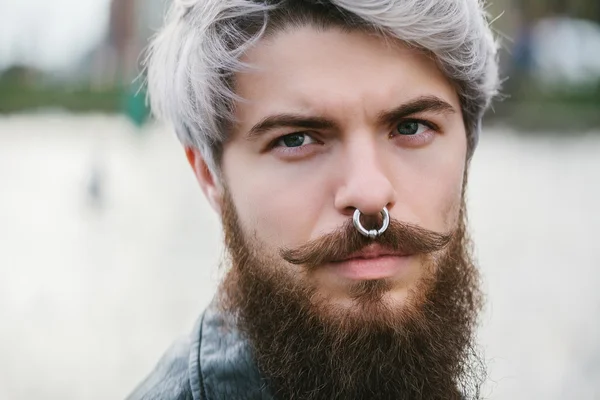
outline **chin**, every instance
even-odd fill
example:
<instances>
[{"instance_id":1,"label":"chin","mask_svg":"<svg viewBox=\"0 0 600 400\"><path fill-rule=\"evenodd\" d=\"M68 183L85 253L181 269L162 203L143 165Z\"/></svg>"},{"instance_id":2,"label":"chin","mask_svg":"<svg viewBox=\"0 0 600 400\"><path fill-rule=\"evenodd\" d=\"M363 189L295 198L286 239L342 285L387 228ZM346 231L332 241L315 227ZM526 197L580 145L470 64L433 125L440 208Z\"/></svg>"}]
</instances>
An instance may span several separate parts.
<instances>
[{"instance_id":1,"label":"chin","mask_svg":"<svg viewBox=\"0 0 600 400\"><path fill-rule=\"evenodd\" d=\"M369 324L406 318L420 308L418 303L421 296L415 296L416 290L405 286L397 287L389 280L383 279L379 280L369 280L354 282L345 286L343 291L337 291L333 294L329 292L324 293L317 291L313 299L313 303L319 314L324 320L337 321L346 321L354 323L362 322Z\"/></svg>"}]
</instances>

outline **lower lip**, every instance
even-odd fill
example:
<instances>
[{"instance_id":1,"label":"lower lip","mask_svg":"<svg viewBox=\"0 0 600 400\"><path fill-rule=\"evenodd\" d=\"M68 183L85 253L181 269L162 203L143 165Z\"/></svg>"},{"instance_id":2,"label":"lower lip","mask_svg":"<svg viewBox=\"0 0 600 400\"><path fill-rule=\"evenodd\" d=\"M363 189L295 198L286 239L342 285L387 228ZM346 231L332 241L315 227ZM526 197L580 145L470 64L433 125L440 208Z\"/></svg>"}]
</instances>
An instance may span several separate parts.
<instances>
[{"instance_id":1,"label":"lower lip","mask_svg":"<svg viewBox=\"0 0 600 400\"><path fill-rule=\"evenodd\" d=\"M330 264L334 272L339 275L348 279L355 280L372 280L396 277L406 271L409 264L410 256L383 256L372 258L357 258Z\"/></svg>"}]
</instances>

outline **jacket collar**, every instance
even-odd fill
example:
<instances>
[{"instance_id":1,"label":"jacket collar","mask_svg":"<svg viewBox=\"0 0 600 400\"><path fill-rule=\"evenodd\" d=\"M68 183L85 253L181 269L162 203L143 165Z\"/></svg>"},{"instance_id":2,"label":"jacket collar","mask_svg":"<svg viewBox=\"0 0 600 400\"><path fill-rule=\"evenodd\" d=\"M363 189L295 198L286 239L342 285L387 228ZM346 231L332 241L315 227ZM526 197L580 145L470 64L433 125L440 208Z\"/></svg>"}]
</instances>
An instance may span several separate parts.
<instances>
[{"instance_id":1,"label":"jacket collar","mask_svg":"<svg viewBox=\"0 0 600 400\"><path fill-rule=\"evenodd\" d=\"M272 396L268 392L266 382L261 376L254 361L251 348L247 340L243 338L236 326L234 317L220 310L217 301L213 301L205 312L201 322L199 347L198 351L199 371L199 390L205 396L200 396L199 399L214 400L226 399L237 400L272 400Z\"/></svg>"}]
</instances>

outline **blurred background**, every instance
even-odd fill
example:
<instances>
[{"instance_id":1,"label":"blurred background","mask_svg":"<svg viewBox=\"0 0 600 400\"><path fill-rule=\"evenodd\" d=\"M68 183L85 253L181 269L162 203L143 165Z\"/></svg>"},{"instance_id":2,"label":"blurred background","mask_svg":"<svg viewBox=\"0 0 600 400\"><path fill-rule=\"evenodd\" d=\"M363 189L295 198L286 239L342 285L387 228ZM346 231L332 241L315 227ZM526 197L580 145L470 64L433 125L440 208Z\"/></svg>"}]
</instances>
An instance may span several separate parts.
<instances>
[{"instance_id":1,"label":"blurred background","mask_svg":"<svg viewBox=\"0 0 600 400\"><path fill-rule=\"evenodd\" d=\"M0 0L0 400L35 399L123 399L148 373L173 339L188 332L214 293L220 275L221 241L219 222L206 203L186 162L181 148L170 129L150 120L138 76L141 52L162 22L166 0ZM600 257L597 236L600 225L600 2L596 0L495 0L488 8L503 45L501 56L505 98L494 105L472 165L468 200L478 262L483 274L488 300L479 335L490 371L485 393L487 399L600 399Z\"/></svg>"}]
</instances>

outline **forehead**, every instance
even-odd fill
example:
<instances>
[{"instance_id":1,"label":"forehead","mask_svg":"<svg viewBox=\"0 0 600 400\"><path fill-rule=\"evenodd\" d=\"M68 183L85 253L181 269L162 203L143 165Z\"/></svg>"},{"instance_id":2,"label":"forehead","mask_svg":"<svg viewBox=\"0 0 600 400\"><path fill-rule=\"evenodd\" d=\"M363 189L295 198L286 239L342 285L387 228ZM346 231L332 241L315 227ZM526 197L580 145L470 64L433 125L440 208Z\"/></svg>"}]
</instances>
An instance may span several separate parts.
<instances>
[{"instance_id":1,"label":"forehead","mask_svg":"<svg viewBox=\"0 0 600 400\"><path fill-rule=\"evenodd\" d=\"M236 74L235 92L244 99L236 105L237 126L246 127L269 114L295 111L348 119L349 114L358 117L374 117L382 111L419 97L436 96L460 110L459 99L454 87L438 68L435 62L424 53L394 40L361 32L347 32L333 28L325 30L308 27L286 29L260 41L244 55L243 61L251 65L251 70Z\"/></svg>"}]
</instances>

